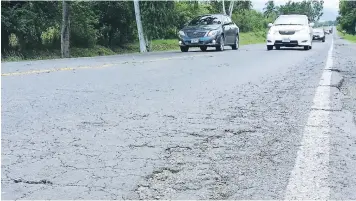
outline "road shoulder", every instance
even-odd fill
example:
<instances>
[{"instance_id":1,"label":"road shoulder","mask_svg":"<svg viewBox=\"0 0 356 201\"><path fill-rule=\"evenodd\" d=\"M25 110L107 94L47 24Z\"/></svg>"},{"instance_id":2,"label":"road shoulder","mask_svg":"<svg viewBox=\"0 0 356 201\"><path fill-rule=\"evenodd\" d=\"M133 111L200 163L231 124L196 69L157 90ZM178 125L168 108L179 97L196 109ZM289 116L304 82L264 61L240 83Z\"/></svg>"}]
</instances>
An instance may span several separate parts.
<instances>
[{"instance_id":1,"label":"road shoulder","mask_svg":"<svg viewBox=\"0 0 356 201\"><path fill-rule=\"evenodd\" d=\"M356 191L355 193L356 185L356 135L356 59L355 55L356 49L356 44L351 43L336 36L335 43L334 65L334 69L342 75L343 81L339 88L342 95L342 107L340 111L334 112L331 118L332 123L331 126L331 131L332 135L330 137L331 142L330 147L330 185L331 189L330 194L330 199L356 199Z\"/></svg>"}]
</instances>

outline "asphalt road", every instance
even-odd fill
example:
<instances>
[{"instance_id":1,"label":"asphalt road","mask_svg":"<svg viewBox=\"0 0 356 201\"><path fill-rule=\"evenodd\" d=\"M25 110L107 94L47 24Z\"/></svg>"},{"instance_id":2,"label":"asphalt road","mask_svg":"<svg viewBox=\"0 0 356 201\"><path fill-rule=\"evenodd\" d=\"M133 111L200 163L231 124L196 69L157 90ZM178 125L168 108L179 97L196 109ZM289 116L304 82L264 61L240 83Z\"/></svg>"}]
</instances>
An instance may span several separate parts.
<instances>
[{"instance_id":1,"label":"asphalt road","mask_svg":"<svg viewBox=\"0 0 356 201\"><path fill-rule=\"evenodd\" d=\"M192 51L187 53L171 52L101 57L25 62L2 63L2 195L2 199L203 199L260 199L309 198L356 199L356 55L356 45L350 44L336 36L328 36L326 43L315 42L311 51L288 49L267 51L264 45L243 46L237 51L229 49L223 52L210 51L206 52ZM322 85L323 80L334 84Z\"/></svg>"}]
</instances>

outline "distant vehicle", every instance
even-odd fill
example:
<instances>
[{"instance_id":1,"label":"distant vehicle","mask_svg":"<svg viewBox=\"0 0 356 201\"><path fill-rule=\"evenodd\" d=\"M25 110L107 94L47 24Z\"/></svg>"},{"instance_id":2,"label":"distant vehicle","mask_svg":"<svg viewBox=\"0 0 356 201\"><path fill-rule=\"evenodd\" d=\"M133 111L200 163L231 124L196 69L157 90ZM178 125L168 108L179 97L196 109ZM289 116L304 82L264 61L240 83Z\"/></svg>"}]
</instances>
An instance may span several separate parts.
<instances>
[{"instance_id":1,"label":"distant vehicle","mask_svg":"<svg viewBox=\"0 0 356 201\"><path fill-rule=\"evenodd\" d=\"M206 51L208 47L215 47L219 51L223 51L225 46L230 46L236 51L239 47L239 27L233 22L229 16L221 14L210 14L206 15L199 16L190 21L183 29L179 31L178 35L179 39L179 45L182 52L188 52L190 47L200 47L201 51Z\"/></svg>"},{"instance_id":2,"label":"distant vehicle","mask_svg":"<svg viewBox=\"0 0 356 201\"><path fill-rule=\"evenodd\" d=\"M317 28L319 29L313 29L313 40L319 40L323 42L325 42L325 34L323 29ZM328 32L328 30L325 31Z\"/></svg>"},{"instance_id":3,"label":"distant vehicle","mask_svg":"<svg viewBox=\"0 0 356 201\"><path fill-rule=\"evenodd\" d=\"M271 23L267 24L270 28L267 35L267 50L272 50L274 46L277 50L281 47L304 47L304 50L312 49L312 43L313 33L312 26L314 26L314 23L309 23L308 17L305 15L280 15L273 24Z\"/></svg>"},{"instance_id":4,"label":"distant vehicle","mask_svg":"<svg viewBox=\"0 0 356 201\"><path fill-rule=\"evenodd\" d=\"M325 28L323 30L324 34L329 34L329 30ZM314 30L315 30L314 28L313 32L314 34ZM314 35L313 36L314 38Z\"/></svg>"},{"instance_id":5,"label":"distant vehicle","mask_svg":"<svg viewBox=\"0 0 356 201\"><path fill-rule=\"evenodd\" d=\"M331 34L332 32L332 28L324 28L324 33L327 34Z\"/></svg>"}]
</instances>

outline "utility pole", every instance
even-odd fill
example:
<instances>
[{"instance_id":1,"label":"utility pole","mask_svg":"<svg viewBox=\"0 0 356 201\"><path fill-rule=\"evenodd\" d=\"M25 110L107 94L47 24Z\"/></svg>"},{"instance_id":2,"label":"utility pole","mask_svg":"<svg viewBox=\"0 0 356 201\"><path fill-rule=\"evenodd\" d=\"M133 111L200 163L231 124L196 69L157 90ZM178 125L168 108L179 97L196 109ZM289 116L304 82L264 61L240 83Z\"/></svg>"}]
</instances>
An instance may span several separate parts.
<instances>
[{"instance_id":1,"label":"utility pole","mask_svg":"<svg viewBox=\"0 0 356 201\"><path fill-rule=\"evenodd\" d=\"M61 57L63 58L67 58L70 56L69 49L70 43L69 45L70 39L70 25L69 12L70 14L69 8L69 4L67 1L63 0L62 4L63 6L62 10L63 10L62 17L62 21L61 40Z\"/></svg>"},{"instance_id":2,"label":"utility pole","mask_svg":"<svg viewBox=\"0 0 356 201\"><path fill-rule=\"evenodd\" d=\"M139 40L140 46L140 53L147 52L146 44L143 31L141 19L139 4L139 0L134 0L134 5L136 21L138 33Z\"/></svg>"},{"instance_id":3,"label":"utility pole","mask_svg":"<svg viewBox=\"0 0 356 201\"><path fill-rule=\"evenodd\" d=\"M229 8L229 14L230 18L232 15L234 4L235 3L234 0L231 0Z\"/></svg>"},{"instance_id":4,"label":"utility pole","mask_svg":"<svg viewBox=\"0 0 356 201\"><path fill-rule=\"evenodd\" d=\"M226 12L224 0L222 0L222 14L225 14L226 16Z\"/></svg>"}]
</instances>

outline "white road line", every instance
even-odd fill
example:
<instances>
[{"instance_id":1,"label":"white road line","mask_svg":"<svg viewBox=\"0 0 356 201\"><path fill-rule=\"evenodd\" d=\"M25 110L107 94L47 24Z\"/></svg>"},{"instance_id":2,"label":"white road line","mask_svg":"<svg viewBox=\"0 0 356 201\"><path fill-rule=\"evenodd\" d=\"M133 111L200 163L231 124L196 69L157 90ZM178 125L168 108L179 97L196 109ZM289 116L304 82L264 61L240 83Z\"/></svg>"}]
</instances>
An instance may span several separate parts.
<instances>
[{"instance_id":1,"label":"white road line","mask_svg":"<svg viewBox=\"0 0 356 201\"><path fill-rule=\"evenodd\" d=\"M331 85L331 81L332 73L334 72L330 71L324 71L322 75L321 80L320 79L319 85L323 86L327 86Z\"/></svg>"},{"instance_id":2,"label":"white road line","mask_svg":"<svg viewBox=\"0 0 356 201\"><path fill-rule=\"evenodd\" d=\"M341 111L342 109L342 103L340 100L342 97L342 93L336 87L324 86L319 86L316 91L314 98L312 109L314 110L318 110L337 111Z\"/></svg>"},{"instance_id":3,"label":"white road line","mask_svg":"<svg viewBox=\"0 0 356 201\"><path fill-rule=\"evenodd\" d=\"M333 59L332 55L334 43L333 39L332 37L331 46L328 52L327 62L326 63L325 70L330 69L334 68L333 67Z\"/></svg>"},{"instance_id":4,"label":"white road line","mask_svg":"<svg viewBox=\"0 0 356 201\"><path fill-rule=\"evenodd\" d=\"M327 199L330 197L330 190L328 178L329 176L329 159L330 143L329 139L330 129L330 113L333 108L332 103L330 99L333 89L329 86L331 82L332 74L329 69L331 69L333 65L332 55L333 49L333 39L328 54L325 69L321 77L320 84L325 86L318 86L313 101L313 105L312 109L314 109L309 115L306 127L305 127L300 149L298 152L296 162L293 170L292 171L286 191L285 198L287 200L303 199L304 200Z\"/></svg>"}]
</instances>

